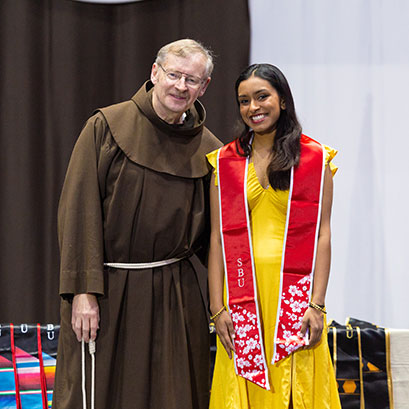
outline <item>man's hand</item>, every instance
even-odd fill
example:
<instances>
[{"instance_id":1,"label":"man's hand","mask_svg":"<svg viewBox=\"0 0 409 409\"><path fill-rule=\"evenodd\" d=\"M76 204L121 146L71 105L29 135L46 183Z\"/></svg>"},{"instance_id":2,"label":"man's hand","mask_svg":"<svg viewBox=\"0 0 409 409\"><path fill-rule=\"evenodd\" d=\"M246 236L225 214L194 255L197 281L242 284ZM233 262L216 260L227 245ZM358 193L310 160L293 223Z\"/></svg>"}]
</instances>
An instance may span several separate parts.
<instances>
[{"instance_id":1,"label":"man's hand","mask_svg":"<svg viewBox=\"0 0 409 409\"><path fill-rule=\"evenodd\" d=\"M96 296L92 294L79 294L74 296L72 306L72 321L71 319L72 328L79 342L83 339L87 342L96 340L97 331L99 328L99 308Z\"/></svg>"}]
</instances>

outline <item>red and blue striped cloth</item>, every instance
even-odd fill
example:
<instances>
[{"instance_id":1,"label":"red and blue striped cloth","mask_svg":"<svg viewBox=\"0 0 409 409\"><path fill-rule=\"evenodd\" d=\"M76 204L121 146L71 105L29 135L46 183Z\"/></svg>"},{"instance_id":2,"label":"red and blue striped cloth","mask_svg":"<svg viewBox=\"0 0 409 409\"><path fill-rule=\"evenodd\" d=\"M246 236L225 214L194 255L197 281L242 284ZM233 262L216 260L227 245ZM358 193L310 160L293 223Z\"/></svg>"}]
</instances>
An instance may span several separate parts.
<instances>
[{"instance_id":1,"label":"red and blue striped cloth","mask_svg":"<svg viewBox=\"0 0 409 409\"><path fill-rule=\"evenodd\" d=\"M59 326L52 324L43 325L37 324L23 324L19 325L7 324L0 324L0 409L46 409L51 408L58 340Z\"/></svg>"}]
</instances>

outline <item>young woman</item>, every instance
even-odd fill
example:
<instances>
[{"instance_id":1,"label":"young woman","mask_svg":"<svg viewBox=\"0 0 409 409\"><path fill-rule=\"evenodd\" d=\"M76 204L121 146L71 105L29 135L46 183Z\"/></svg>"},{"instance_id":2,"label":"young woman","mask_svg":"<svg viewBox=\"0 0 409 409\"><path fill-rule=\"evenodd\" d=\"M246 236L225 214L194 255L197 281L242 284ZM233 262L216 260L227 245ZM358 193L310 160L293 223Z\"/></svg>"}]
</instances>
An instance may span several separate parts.
<instances>
[{"instance_id":1,"label":"young woman","mask_svg":"<svg viewBox=\"0 0 409 409\"><path fill-rule=\"evenodd\" d=\"M210 308L218 336L216 360L211 395L210 409L241 409L292 408L297 409L340 408L336 382L327 344L325 299L330 267L330 221L333 185L332 177L337 169L330 162L337 152L301 134L301 127L296 116L293 99L287 80L277 67L267 64L256 64L248 67L236 81L236 94L241 116L245 129L237 140L207 155L214 170L210 191L211 203L211 242L209 264Z\"/></svg>"}]
</instances>

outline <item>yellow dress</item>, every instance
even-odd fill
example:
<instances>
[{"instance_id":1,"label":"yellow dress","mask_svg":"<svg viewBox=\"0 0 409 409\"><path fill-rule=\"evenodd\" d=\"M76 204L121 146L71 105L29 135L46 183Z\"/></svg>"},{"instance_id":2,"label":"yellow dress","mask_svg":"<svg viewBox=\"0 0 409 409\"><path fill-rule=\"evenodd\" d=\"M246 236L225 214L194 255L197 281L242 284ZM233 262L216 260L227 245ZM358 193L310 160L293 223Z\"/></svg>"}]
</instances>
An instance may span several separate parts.
<instances>
[{"instance_id":1,"label":"yellow dress","mask_svg":"<svg viewBox=\"0 0 409 409\"><path fill-rule=\"evenodd\" d=\"M209 409L288 409L291 394L293 395L293 409L306 409L341 408L337 387L327 343L327 331L325 325L321 341L312 349L298 351L272 366L274 333L276 321L276 312L278 307L280 272L289 191L276 191L270 187L264 189L259 182L252 162L248 170L247 195L249 208L260 317L263 328L265 350L271 390L267 391L235 374L233 359L229 359L225 350L217 337L217 349ZM336 167L330 162L337 152L324 145L326 152L326 161L335 175ZM209 162L217 173L217 150L206 155Z\"/></svg>"}]
</instances>

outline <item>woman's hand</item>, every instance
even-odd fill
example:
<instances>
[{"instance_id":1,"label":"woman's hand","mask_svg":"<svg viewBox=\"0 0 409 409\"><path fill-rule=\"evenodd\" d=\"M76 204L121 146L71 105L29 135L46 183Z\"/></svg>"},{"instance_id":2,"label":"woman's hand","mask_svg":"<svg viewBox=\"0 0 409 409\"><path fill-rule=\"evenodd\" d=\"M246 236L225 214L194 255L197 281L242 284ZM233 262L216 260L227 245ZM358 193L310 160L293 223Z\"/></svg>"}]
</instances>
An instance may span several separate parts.
<instances>
[{"instance_id":1,"label":"woman's hand","mask_svg":"<svg viewBox=\"0 0 409 409\"><path fill-rule=\"evenodd\" d=\"M307 329L309 329L309 345L304 348L306 349L311 348L317 344L320 341L324 325L324 314L316 309L309 307L306 311L304 315L302 323L301 332L302 336L305 336Z\"/></svg>"},{"instance_id":2,"label":"woman's hand","mask_svg":"<svg viewBox=\"0 0 409 409\"><path fill-rule=\"evenodd\" d=\"M215 320L216 331L230 359L232 358L232 351L235 352L234 344L234 340L235 334L232 320L228 311L224 310Z\"/></svg>"}]
</instances>

